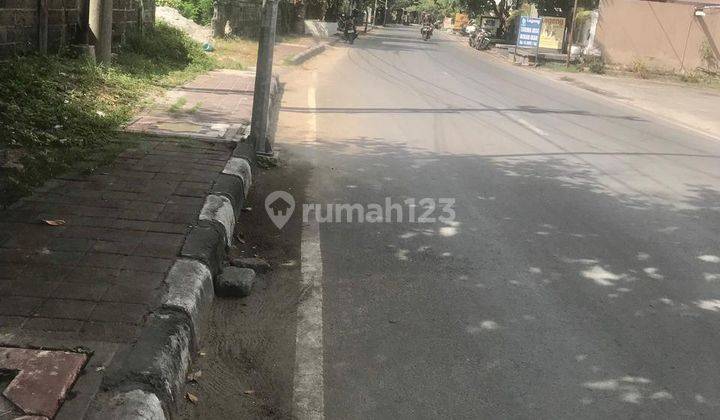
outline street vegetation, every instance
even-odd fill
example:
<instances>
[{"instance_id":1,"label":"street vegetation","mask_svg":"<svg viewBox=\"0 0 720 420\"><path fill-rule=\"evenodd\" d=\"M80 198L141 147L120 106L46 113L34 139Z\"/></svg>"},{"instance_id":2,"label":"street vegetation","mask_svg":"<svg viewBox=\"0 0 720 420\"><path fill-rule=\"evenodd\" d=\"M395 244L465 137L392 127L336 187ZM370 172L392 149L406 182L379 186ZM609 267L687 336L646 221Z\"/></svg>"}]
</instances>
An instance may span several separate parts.
<instances>
[{"instance_id":1,"label":"street vegetation","mask_svg":"<svg viewBox=\"0 0 720 420\"><path fill-rule=\"evenodd\" d=\"M0 155L0 206L6 206L45 181L72 168L90 170L115 155L132 136L118 134L116 130L133 116L135 112L163 89L180 84L216 66L217 62L180 31L162 24L158 24L142 33L131 33L119 48L110 67L98 66L84 59L72 58L65 54L45 56L29 55L6 61L0 69Z\"/></svg>"}]
</instances>

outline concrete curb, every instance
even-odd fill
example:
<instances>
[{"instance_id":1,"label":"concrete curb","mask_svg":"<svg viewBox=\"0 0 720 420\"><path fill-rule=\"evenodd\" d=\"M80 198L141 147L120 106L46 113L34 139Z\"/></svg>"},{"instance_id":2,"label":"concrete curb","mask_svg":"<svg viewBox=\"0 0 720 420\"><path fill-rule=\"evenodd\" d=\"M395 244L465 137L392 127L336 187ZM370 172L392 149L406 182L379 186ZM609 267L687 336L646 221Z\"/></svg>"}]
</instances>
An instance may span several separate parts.
<instances>
[{"instance_id":1,"label":"concrete curb","mask_svg":"<svg viewBox=\"0 0 720 420\"><path fill-rule=\"evenodd\" d=\"M288 60L289 64L294 65L298 65L317 55L321 53L330 45L337 43L340 39L332 39L334 40L327 41L317 45L309 48L304 51L297 54Z\"/></svg>"},{"instance_id":2,"label":"concrete curb","mask_svg":"<svg viewBox=\"0 0 720 420\"><path fill-rule=\"evenodd\" d=\"M227 246L232 245L235 225L252 184L254 158L253 147L246 142L241 142L212 186L197 221L188 234L179 255L165 278L166 290L159 308L150 314L136 343L120 352L108 368L101 386L101 393L96 396L86 418L102 420L115 419L170 419L181 401L187 373L194 352L198 351L204 333L203 328L212 308L217 280L225 262Z\"/></svg>"}]
</instances>

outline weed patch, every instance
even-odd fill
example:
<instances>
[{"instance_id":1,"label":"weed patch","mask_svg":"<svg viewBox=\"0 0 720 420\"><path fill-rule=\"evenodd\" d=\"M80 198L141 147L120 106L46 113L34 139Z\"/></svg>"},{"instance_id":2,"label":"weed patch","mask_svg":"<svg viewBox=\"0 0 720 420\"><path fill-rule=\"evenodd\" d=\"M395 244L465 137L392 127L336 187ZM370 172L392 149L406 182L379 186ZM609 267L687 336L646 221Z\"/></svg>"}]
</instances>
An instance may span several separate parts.
<instances>
[{"instance_id":1,"label":"weed patch","mask_svg":"<svg viewBox=\"0 0 720 420\"><path fill-rule=\"evenodd\" d=\"M118 142L117 128L128 121L147 100L164 88L182 83L214 67L214 60L206 56L199 46L179 31L159 23L155 28L146 30L144 36L138 33L129 35L112 66L105 68L84 60L55 56L23 56L4 62L0 69L0 208L8 205L49 179L69 170L82 166L83 162L97 162L99 155L105 156L108 151L112 152L125 142Z\"/></svg>"}]
</instances>

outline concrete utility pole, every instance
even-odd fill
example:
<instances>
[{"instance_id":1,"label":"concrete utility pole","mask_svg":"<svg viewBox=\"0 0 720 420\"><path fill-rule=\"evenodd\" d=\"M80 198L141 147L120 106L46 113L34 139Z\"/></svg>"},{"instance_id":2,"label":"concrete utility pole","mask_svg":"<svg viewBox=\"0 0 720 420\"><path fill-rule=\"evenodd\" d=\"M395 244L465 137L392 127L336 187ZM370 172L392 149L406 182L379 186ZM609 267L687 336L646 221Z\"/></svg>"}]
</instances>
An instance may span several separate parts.
<instances>
[{"instance_id":1,"label":"concrete utility pole","mask_svg":"<svg viewBox=\"0 0 720 420\"><path fill-rule=\"evenodd\" d=\"M112 31L113 15L113 0L90 0L89 11L89 25L92 36L94 39L96 59L100 63L106 65L111 64Z\"/></svg>"},{"instance_id":2,"label":"concrete utility pole","mask_svg":"<svg viewBox=\"0 0 720 420\"><path fill-rule=\"evenodd\" d=\"M278 5L278 0L263 0L263 13L257 60L252 114L251 121L251 136L254 142L256 153L267 155L272 154L272 146L267 140L270 98L271 91L273 59Z\"/></svg>"},{"instance_id":3,"label":"concrete utility pole","mask_svg":"<svg viewBox=\"0 0 720 420\"><path fill-rule=\"evenodd\" d=\"M577 0L574 0L574 5L572 11L571 20L572 18L570 29L568 40L567 51L566 63L566 67L569 67L573 40L576 17L577 9Z\"/></svg>"},{"instance_id":4,"label":"concrete utility pole","mask_svg":"<svg viewBox=\"0 0 720 420\"><path fill-rule=\"evenodd\" d=\"M385 0L384 16L383 25L383 26L387 26L388 12L388 0Z\"/></svg>"}]
</instances>

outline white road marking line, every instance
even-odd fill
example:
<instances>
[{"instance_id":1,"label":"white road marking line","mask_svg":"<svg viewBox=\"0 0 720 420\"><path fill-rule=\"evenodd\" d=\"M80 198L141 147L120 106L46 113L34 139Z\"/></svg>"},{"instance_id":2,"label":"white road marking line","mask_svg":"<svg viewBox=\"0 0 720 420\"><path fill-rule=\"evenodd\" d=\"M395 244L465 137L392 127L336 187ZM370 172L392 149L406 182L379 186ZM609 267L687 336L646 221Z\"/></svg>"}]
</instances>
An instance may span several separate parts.
<instances>
[{"instance_id":1,"label":"white road marking line","mask_svg":"<svg viewBox=\"0 0 720 420\"><path fill-rule=\"evenodd\" d=\"M301 292L297 312L296 349L293 402L294 418L301 420L324 420L323 342L322 291L322 258L320 242L320 231L319 224L312 213L309 218L309 223L303 226L301 241ZM315 140L317 127L317 121L314 113L310 113L310 129L308 136ZM309 87L308 92L308 105L311 110L316 108L315 91L314 87ZM317 75L313 73L313 86Z\"/></svg>"},{"instance_id":2,"label":"white road marking line","mask_svg":"<svg viewBox=\"0 0 720 420\"><path fill-rule=\"evenodd\" d=\"M525 120L521 118L514 117L510 117L518 123L536 134L540 136L547 136L548 134L543 130L533 125Z\"/></svg>"}]
</instances>

